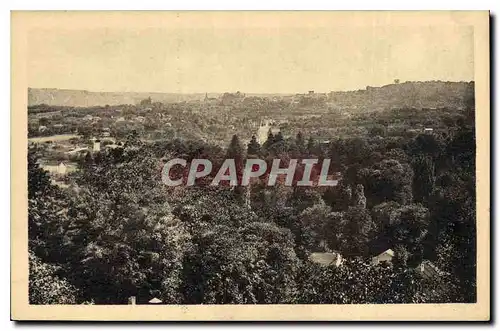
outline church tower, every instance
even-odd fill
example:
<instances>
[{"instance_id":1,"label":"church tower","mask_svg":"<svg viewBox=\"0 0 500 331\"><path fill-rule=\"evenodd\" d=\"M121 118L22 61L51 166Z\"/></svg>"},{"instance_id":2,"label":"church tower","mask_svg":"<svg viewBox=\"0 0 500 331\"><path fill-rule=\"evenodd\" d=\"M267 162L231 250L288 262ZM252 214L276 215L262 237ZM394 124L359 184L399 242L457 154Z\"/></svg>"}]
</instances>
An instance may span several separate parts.
<instances>
[{"instance_id":1,"label":"church tower","mask_svg":"<svg viewBox=\"0 0 500 331\"><path fill-rule=\"evenodd\" d=\"M267 141L269 129L271 128L270 121L268 120L262 120L258 130L257 131L257 140L260 145L264 144Z\"/></svg>"}]
</instances>

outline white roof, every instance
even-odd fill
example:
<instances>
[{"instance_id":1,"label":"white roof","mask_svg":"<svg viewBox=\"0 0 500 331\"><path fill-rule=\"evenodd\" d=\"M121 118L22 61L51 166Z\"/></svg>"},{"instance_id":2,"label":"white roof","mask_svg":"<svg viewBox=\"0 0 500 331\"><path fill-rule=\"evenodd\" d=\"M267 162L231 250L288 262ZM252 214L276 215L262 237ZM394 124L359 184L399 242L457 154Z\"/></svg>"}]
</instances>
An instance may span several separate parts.
<instances>
[{"instance_id":1,"label":"white roof","mask_svg":"<svg viewBox=\"0 0 500 331\"><path fill-rule=\"evenodd\" d=\"M387 254L391 256L394 256L394 251L391 249L389 249L385 251L380 254L379 255L379 256L383 254Z\"/></svg>"},{"instance_id":2,"label":"white roof","mask_svg":"<svg viewBox=\"0 0 500 331\"><path fill-rule=\"evenodd\" d=\"M66 154L71 154L79 152L86 150L88 150L88 147L80 147L82 148L77 148L73 150L66 152Z\"/></svg>"},{"instance_id":3,"label":"white roof","mask_svg":"<svg viewBox=\"0 0 500 331\"><path fill-rule=\"evenodd\" d=\"M335 264L336 261L341 258L340 254L332 252L314 252L309 255L309 260L312 262L318 263L322 265L326 265Z\"/></svg>"},{"instance_id":4,"label":"white roof","mask_svg":"<svg viewBox=\"0 0 500 331\"><path fill-rule=\"evenodd\" d=\"M111 144L104 147L109 148L113 148L111 149L119 148L123 147L123 146L115 144Z\"/></svg>"},{"instance_id":5,"label":"white roof","mask_svg":"<svg viewBox=\"0 0 500 331\"><path fill-rule=\"evenodd\" d=\"M154 304L158 303L162 303L162 302L161 300L157 298L154 298L150 300L149 303L156 303Z\"/></svg>"}]
</instances>

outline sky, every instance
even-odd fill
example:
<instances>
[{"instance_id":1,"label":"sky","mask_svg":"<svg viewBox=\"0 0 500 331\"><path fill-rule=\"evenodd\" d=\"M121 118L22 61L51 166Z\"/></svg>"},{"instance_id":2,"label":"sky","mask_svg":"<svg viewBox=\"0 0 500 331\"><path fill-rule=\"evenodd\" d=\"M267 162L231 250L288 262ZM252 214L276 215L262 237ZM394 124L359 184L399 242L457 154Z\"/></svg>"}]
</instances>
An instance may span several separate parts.
<instances>
[{"instance_id":1,"label":"sky","mask_svg":"<svg viewBox=\"0 0 500 331\"><path fill-rule=\"evenodd\" d=\"M59 88L98 91L168 92L177 93L212 92L216 93L242 91L248 93L302 93L309 90L320 92L363 89L367 86L382 86L400 78L400 82L433 80L454 81L469 81L474 79L473 46L473 28L466 26L425 26L400 26L370 27L364 26L308 27L216 27L148 28L106 27L74 29L35 29L28 34L28 61L27 65L28 85L33 88Z\"/></svg>"}]
</instances>

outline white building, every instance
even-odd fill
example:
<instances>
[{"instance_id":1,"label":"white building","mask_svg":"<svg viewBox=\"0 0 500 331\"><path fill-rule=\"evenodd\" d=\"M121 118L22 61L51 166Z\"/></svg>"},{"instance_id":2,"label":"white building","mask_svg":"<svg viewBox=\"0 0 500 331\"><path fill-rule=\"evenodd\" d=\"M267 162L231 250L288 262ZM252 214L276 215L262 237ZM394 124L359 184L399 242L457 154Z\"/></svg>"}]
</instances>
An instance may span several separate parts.
<instances>
[{"instance_id":1,"label":"white building","mask_svg":"<svg viewBox=\"0 0 500 331\"><path fill-rule=\"evenodd\" d=\"M373 265L377 265L382 262L391 262L394 257L394 251L391 249L387 249L387 250L376 256L372 258L372 263Z\"/></svg>"},{"instance_id":2,"label":"white building","mask_svg":"<svg viewBox=\"0 0 500 331\"><path fill-rule=\"evenodd\" d=\"M57 175L66 175L67 171L67 167L65 163L63 162L58 163L60 164L54 165L55 164L52 165L48 164L43 166L42 168L52 174Z\"/></svg>"},{"instance_id":3,"label":"white building","mask_svg":"<svg viewBox=\"0 0 500 331\"><path fill-rule=\"evenodd\" d=\"M100 150L100 140L95 138L90 139L92 140L93 144L93 152L99 152Z\"/></svg>"},{"instance_id":4,"label":"white building","mask_svg":"<svg viewBox=\"0 0 500 331\"><path fill-rule=\"evenodd\" d=\"M66 153L66 154L71 155L76 155L84 153L84 152L88 151L88 148L86 147L80 147L76 148L67 152Z\"/></svg>"},{"instance_id":5,"label":"white building","mask_svg":"<svg viewBox=\"0 0 500 331\"><path fill-rule=\"evenodd\" d=\"M57 167L57 173L63 175L65 175L67 172L67 167L65 163L64 162L60 162L58 166Z\"/></svg>"},{"instance_id":6,"label":"white building","mask_svg":"<svg viewBox=\"0 0 500 331\"><path fill-rule=\"evenodd\" d=\"M269 120L263 120L258 128L256 138L257 138L257 142L262 145L266 142L268 138L269 131L270 129L273 134L273 135L279 133L280 129L275 126L273 121Z\"/></svg>"},{"instance_id":7,"label":"white building","mask_svg":"<svg viewBox=\"0 0 500 331\"><path fill-rule=\"evenodd\" d=\"M441 275L441 271L433 264L429 261L425 260L421 262L421 263L416 269L422 276L423 277L429 279L435 279L440 277Z\"/></svg>"},{"instance_id":8,"label":"white building","mask_svg":"<svg viewBox=\"0 0 500 331\"><path fill-rule=\"evenodd\" d=\"M320 264L324 266L334 265L334 266L338 267L343 264L343 260L341 254L333 252L318 252L314 253L309 254L309 260L312 262Z\"/></svg>"},{"instance_id":9,"label":"white building","mask_svg":"<svg viewBox=\"0 0 500 331\"><path fill-rule=\"evenodd\" d=\"M71 172L73 172L77 170L77 166L75 164L71 163L67 164L68 163L62 161L57 164L46 164L42 165L42 169L46 170L47 171L52 175L63 176Z\"/></svg>"},{"instance_id":10,"label":"white building","mask_svg":"<svg viewBox=\"0 0 500 331\"><path fill-rule=\"evenodd\" d=\"M101 135L104 137L110 137L110 129L108 127L104 127L102 130Z\"/></svg>"}]
</instances>

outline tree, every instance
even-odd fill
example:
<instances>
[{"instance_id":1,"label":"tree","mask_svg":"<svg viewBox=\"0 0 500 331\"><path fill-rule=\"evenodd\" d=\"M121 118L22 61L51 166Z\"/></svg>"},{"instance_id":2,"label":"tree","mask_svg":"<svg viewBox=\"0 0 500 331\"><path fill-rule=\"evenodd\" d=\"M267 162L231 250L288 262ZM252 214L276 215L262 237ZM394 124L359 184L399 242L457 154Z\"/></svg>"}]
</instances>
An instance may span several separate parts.
<instances>
[{"instance_id":1,"label":"tree","mask_svg":"<svg viewBox=\"0 0 500 331\"><path fill-rule=\"evenodd\" d=\"M189 236L183 223L173 216L166 205L150 203L147 209L140 207L136 198L125 192L119 195L109 192L99 195L82 190L77 202L70 212L72 217L68 235L72 244L72 257L71 266L72 282L84 290L84 299L94 299L96 303L109 303L126 302L127 297L133 295L145 299L158 295L164 302L179 303L183 300L179 297L180 275L183 255L188 248Z\"/></svg>"},{"instance_id":2,"label":"tree","mask_svg":"<svg viewBox=\"0 0 500 331\"><path fill-rule=\"evenodd\" d=\"M50 190L52 190L52 187L50 183L50 178L47 172L41 168L38 162L37 151L37 147L32 147L28 149L28 197L29 199L44 195Z\"/></svg>"},{"instance_id":3,"label":"tree","mask_svg":"<svg viewBox=\"0 0 500 331\"><path fill-rule=\"evenodd\" d=\"M91 126L85 125L81 125L79 126L78 127L78 132L82 137L85 140L90 139L90 138L93 134L93 129Z\"/></svg>"},{"instance_id":4,"label":"tree","mask_svg":"<svg viewBox=\"0 0 500 331\"><path fill-rule=\"evenodd\" d=\"M158 160L150 155L148 150L142 149L126 155L119 163L104 154L102 162L96 165L92 170L82 169L78 179L79 189L78 195L71 196L71 201L67 209L68 221L63 223L63 241L58 248L65 257L64 271L68 280L81 290L81 300L93 300L97 303L125 303L128 296L137 296L139 301L157 297L167 303L181 303L181 275L183 256L190 248L190 234L186 224L173 215L169 204L165 202L166 188L161 182L158 170Z\"/></svg>"},{"instance_id":5,"label":"tree","mask_svg":"<svg viewBox=\"0 0 500 331\"><path fill-rule=\"evenodd\" d=\"M200 229L193 239L196 247L192 254L186 256L184 274L184 288L183 292L187 303L225 304L288 303L292 302L295 294L295 273L298 267L298 262L293 249L293 238L289 230L279 228L271 223L255 222L238 229L223 225L219 225L209 228Z\"/></svg>"},{"instance_id":6,"label":"tree","mask_svg":"<svg viewBox=\"0 0 500 331\"><path fill-rule=\"evenodd\" d=\"M333 211L346 211L351 204L353 197L351 186L343 181L341 181L339 185L333 187L329 187L325 192L323 198L327 204L331 206Z\"/></svg>"},{"instance_id":7,"label":"tree","mask_svg":"<svg viewBox=\"0 0 500 331\"><path fill-rule=\"evenodd\" d=\"M381 125L373 125L369 130L369 135L372 136L378 136L385 137L387 130L385 126Z\"/></svg>"},{"instance_id":8,"label":"tree","mask_svg":"<svg viewBox=\"0 0 500 331\"><path fill-rule=\"evenodd\" d=\"M458 131L446 147L445 152L449 160L452 167L458 167L463 168L464 171L474 176L475 170L475 160L476 146L474 128L462 127Z\"/></svg>"},{"instance_id":9,"label":"tree","mask_svg":"<svg viewBox=\"0 0 500 331\"><path fill-rule=\"evenodd\" d=\"M90 151L84 154L86 155L81 159L79 160L80 168L89 170L93 168L95 164L94 161L94 159L91 152Z\"/></svg>"},{"instance_id":10,"label":"tree","mask_svg":"<svg viewBox=\"0 0 500 331\"><path fill-rule=\"evenodd\" d=\"M404 245L399 244L395 246L394 251L394 258L392 261L395 267L403 269L407 268L408 261L410 254Z\"/></svg>"},{"instance_id":11,"label":"tree","mask_svg":"<svg viewBox=\"0 0 500 331\"><path fill-rule=\"evenodd\" d=\"M138 132L131 131L125 147L86 156L79 172L69 175L75 185L65 190L52 185L49 175L39 166L37 151L30 149L28 156L28 212L30 264L30 300L34 303L79 303L92 300L99 304L125 303L128 296L135 295L140 304L156 296L168 304L247 304L332 303L336 304L450 302L472 302L476 300L475 138L473 128L457 121L450 110L450 125L464 125L451 130L447 139L437 133L408 141L410 135L383 137L358 137L367 132L365 127L342 128L338 133L350 137L333 139L328 145L331 167L343 173L341 183L334 187L289 187L280 184L270 187L260 178L239 196L237 190L222 186L168 187L161 183L162 160L208 158L217 170L226 158L234 158L241 167L246 156L263 154L267 163L278 155L284 167L293 158L317 157L321 160L326 143L317 144L311 136L306 143L301 132L291 139L269 132L270 139L261 149L254 136L246 147L235 134L226 148L203 142L198 137L203 120L196 115L182 134L193 138L149 142L141 139ZM379 242L389 246L396 252L392 264L371 265L372 252ZM340 252L344 260L340 267L309 262L310 252ZM423 279L414 268L425 258L433 262L443 273L434 279ZM188 113L185 105L164 105L175 120L185 119ZM411 110L390 112L404 121L421 113ZM276 103L263 99L248 101L263 111ZM190 167L178 167L171 175L176 178L185 176ZM205 128L217 128L220 122L209 120ZM332 133L319 127L315 135L322 136ZM389 123L382 114L377 123L386 127ZM303 167L299 166L294 179L300 178ZM360 114L358 120L373 120L369 116ZM305 126L312 127L317 124L312 120ZM211 133L207 139L219 139ZM377 134L376 125L370 133Z\"/></svg>"},{"instance_id":12,"label":"tree","mask_svg":"<svg viewBox=\"0 0 500 331\"><path fill-rule=\"evenodd\" d=\"M275 137L275 143L282 142L284 139L282 134L280 130Z\"/></svg>"},{"instance_id":13,"label":"tree","mask_svg":"<svg viewBox=\"0 0 500 331\"><path fill-rule=\"evenodd\" d=\"M412 190L413 172L410 165L391 159L387 159L379 162L368 168L363 168L358 172L358 176L365 188L365 192L369 206L392 200L402 204L410 203L412 199Z\"/></svg>"},{"instance_id":14,"label":"tree","mask_svg":"<svg viewBox=\"0 0 500 331\"><path fill-rule=\"evenodd\" d=\"M431 157L420 156L414 159L412 165L414 173L413 182L413 195L416 202L427 203L428 199L430 195L434 190L435 184L435 176L434 163Z\"/></svg>"},{"instance_id":15,"label":"tree","mask_svg":"<svg viewBox=\"0 0 500 331\"><path fill-rule=\"evenodd\" d=\"M296 136L295 142L299 153L301 154L304 153L305 149L305 140L303 135L302 132L299 131Z\"/></svg>"},{"instance_id":16,"label":"tree","mask_svg":"<svg viewBox=\"0 0 500 331\"><path fill-rule=\"evenodd\" d=\"M244 160L243 149L240 143L239 139L237 135L233 135L233 136L227 150L226 159L233 159L235 163L237 182L239 184L241 183L244 169ZM244 191L242 186L237 186L235 189L235 194L239 196L242 200Z\"/></svg>"},{"instance_id":17,"label":"tree","mask_svg":"<svg viewBox=\"0 0 500 331\"><path fill-rule=\"evenodd\" d=\"M130 131L126 138L125 147L130 148L138 147L140 144L140 139L137 130L133 130L131 131Z\"/></svg>"},{"instance_id":18,"label":"tree","mask_svg":"<svg viewBox=\"0 0 500 331\"><path fill-rule=\"evenodd\" d=\"M343 247L344 233L344 225L346 224L345 213L341 212L330 212L323 222L325 223L322 229L322 239L327 243L329 250L342 251Z\"/></svg>"},{"instance_id":19,"label":"tree","mask_svg":"<svg viewBox=\"0 0 500 331\"><path fill-rule=\"evenodd\" d=\"M38 164L36 152L34 149L28 149L28 245L30 250L45 262L58 263L64 259L60 248L64 239L64 225L67 220L66 213L66 209L68 202L65 196L58 187L51 184L50 179L46 171L40 168Z\"/></svg>"},{"instance_id":20,"label":"tree","mask_svg":"<svg viewBox=\"0 0 500 331\"><path fill-rule=\"evenodd\" d=\"M263 145L263 146L266 150L270 147L276 142L274 134L273 134L271 129L268 130L268 135L267 139Z\"/></svg>"},{"instance_id":21,"label":"tree","mask_svg":"<svg viewBox=\"0 0 500 331\"><path fill-rule=\"evenodd\" d=\"M394 159L402 163L409 163L409 158L408 156L403 149L399 148L391 148L385 153L384 157L390 159ZM390 147L388 146L387 146L388 148Z\"/></svg>"},{"instance_id":22,"label":"tree","mask_svg":"<svg viewBox=\"0 0 500 331\"><path fill-rule=\"evenodd\" d=\"M243 150L240 143L239 139L237 135L233 135L230 143L227 150L227 158L238 159L242 159L243 155Z\"/></svg>"},{"instance_id":23,"label":"tree","mask_svg":"<svg viewBox=\"0 0 500 331\"><path fill-rule=\"evenodd\" d=\"M255 135L252 135L251 141L248 143L247 148L247 155L259 155L260 151L260 145L257 141Z\"/></svg>"},{"instance_id":24,"label":"tree","mask_svg":"<svg viewBox=\"0 0 500 331\"><path fill-rule=\"evenodd\" d=\"M41 304L45 305L52 304L76 304L76 297L77 289L66 281L66 280L61 278L56 274L60 268L54 265L43 263L31 250L29 253L29 304Z\"/></svg>"},{"instance_id":25,"label":"tree","mask_svg":"<svg viewBox=\"0 0 500 331\"><path fill-rule=\"evenodd\" d=\"M353 164L368 164L371 158L372 150L368 143L365 139L357 138L350 138L343 141L343 146L342 148L344 153L345 162L350 165Z\"/></svg>"},{"instance_id":26,"label":"tree","mask_svg":"<svg viewBox=\"0 0 500 331\"><path fill-rule=\"evenodd\" d=\"M394 219L393 223L388 226L388 233L394 245L403 245L411 256L411 265L416 266L422 259L425 239L428 232L429 222L429 210L420 204L414 204L410 205L402 206L395 211Z\"/></svg>"},{"instance_id":27,"label":"tree","mask_svg":"<svg viewBox=\"0 0 500 331\"><path fill-rule=\"evenodd\" d=\"M346 259L340 267L329 266L325 267L306 261L298 272L298 281L299 287L297 303L306 304L330 304L409 303L436 302L439 298L428 299L424 290L421 277L412 269L395 268L387 264L373 265L363 259L355 258L353 259Z\"/></svg>"},{"instance_id":28,"label":"tree","mask_svg":"<svg viewBox=\"0 0 500 331\"><path fill-rule=\"evenodd\" d=\"M299 187L297 186L293 188L293 191L288 200L286 205L293 206L298 213L302 212L305 208L311 207L318 204L323 204L324 202L320 193L315 189L307 187Z\"/></svg>"},{"instance_id":29,"label":"tree","mask_svg":"<svg viewBox=\"0 0 500 331\"><path fill-rule=\"evenodd\" d=\"M378 233L378 229L367 210L359 207L351 207L344 214L344 218L345 220L342 225L341 247L341 251L346 255L362 256L368 254L368 244Z\"/></svg>"},{"instance_id":30,"label":"tree","mask_svg":"<svg viewBox=\"0 0 500 331\"><path fill-rule=\"evenodd\" d=\"M43 117L39 119L39 125L42 126L47 126L49 123L50 122L48 118L44 117Z\"/></svg>"},{"instance_id":31,"label":"tree","mask_svg":"<svg viewBox=\"0 0 500 331\"><path fill-rule=\"evenodd\" d=\"M439 268L451 274L450 282L456 284L456 289L454 301L463 302L476 302L476 249L477 245L476 238L476 210L475 173L468 170L471 166L466 164L462 167L458 161L453 171L447 172L438 177L436 181L436 189L429 199L429 206L432 222L430 226L430 234L435 243L430 255L437 259ZM463 149L461 153L467 153L475 147L471 144L469 150Z\"/></svg>"},{"instance_id":32,"label":"tree","mask_svg":"<svg viewBox=\"0 0 500 331\"><path fill-rule=\"evenodd\" d=\"M372 218L379 228L379 229L383 229L390 225L395 223L398 215L398 211L401 205L394 201L389 201L380 204L373 207L371 211Z\"/></svg>"},{"instance_id":33,"label":"tree","mask_svg":"<svg viewBox=\"0 0 500 331\"><path fill-rule=\"evenodd\" d=\"M446 147L442 138L435 134L419 134L414 140L409 143L408 150L410 155L426 155L432 157L435 162L443 151L443 149Z\"/></svg>"},{"instance_id":34,"label":"tree","mask_svg":"<svg viewBox=\"0 0 500 331\"><path fill-rule=\"evenodd\" d=\"M310 137L307 144L307 150L310 156L313 155L316 151L316 144L313 138L311 137Z\"/></svg>"},{"instance_id":35,"label":"tree","mask_svg":"<svg viewBox=\"0 0 500 331\"><path fill-rule=\"evenodd\" d=\"M328 219L332 209L323 202L305 209L299 216L302 228L302 235L306 248L312 251L325 250L326 241L325 230Z\"/></svg>"},{"instance_id":36,"label":"tree","mask_svg":"<svg viewBox=\"0 0 500 331\"><path fill-rule=\"evenodd\" d=\"M356 207L363 208L363 209L366 208L366 198L364 194L364 188L362 184L358 184L354 193L353 201L353 205Z\"/></svg>"}]
</instances>

